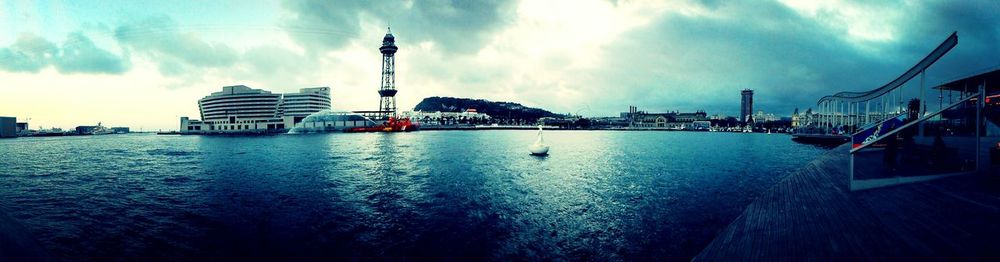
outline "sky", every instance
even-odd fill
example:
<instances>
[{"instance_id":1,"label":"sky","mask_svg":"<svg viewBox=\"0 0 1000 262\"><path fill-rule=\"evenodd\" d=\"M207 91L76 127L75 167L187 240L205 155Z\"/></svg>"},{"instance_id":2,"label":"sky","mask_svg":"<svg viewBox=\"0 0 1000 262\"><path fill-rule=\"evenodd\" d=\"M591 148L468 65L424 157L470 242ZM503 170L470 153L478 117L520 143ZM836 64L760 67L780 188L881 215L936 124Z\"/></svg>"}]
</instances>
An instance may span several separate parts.
<instances>
[{"instance_id":1,"label":"sky","mask_svg":"<svg viewBox=\"0 0 1000 262\"><path fill-rule=\"evenodd\" d=\"M35 128L86 125L128 126L136 130L177 130L180 116L198 117L197 100L226 86L240 84L281 93L316 86L330 86L335 110L377 110L381 63L378 47L389 26L400 48L396 58L397 101L400 109L409 110L427 96L450 96L515 102L556 112L597 116L615 116L633 105L650 112L706 110L709 114L739 115L740 89L755 89L755 110L787 116L796 108L814 108L817 98L841 91L863 91L877 88L902 74L956 30L960 44L926 72L929 85L1000 65L1000 1L861 1L835 0L721 1L713 0L639 1L615 0L379 1L301 0L275 1L81 1L7 0L0 2L0 115L14 116Z\"/></svg>"}]
</instances>

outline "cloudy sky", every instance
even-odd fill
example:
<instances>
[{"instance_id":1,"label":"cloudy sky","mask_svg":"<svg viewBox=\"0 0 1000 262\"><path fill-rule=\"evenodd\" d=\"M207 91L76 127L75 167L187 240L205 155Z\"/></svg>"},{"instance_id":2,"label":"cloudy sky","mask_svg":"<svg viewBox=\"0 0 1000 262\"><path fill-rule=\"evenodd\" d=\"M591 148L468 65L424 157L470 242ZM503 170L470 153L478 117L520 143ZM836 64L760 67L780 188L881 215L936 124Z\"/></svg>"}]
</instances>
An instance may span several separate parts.
<instances>
[{"instance_id":1,"label":"cloudy sky","mask_svg":"<svg viewBox=\"0 0 1000 262\"><path fill-rule=\"evenodd\" d=\"M517 102L558 112L598 116L612 116L632 105L651 111L704 109L710 113L739 114L739 89L755 89L756 109L788 116L794 108L811 107L820 96L843 90L869 90L892 80L922 58L953 31L958 31L960 45L928 71L927 82L935 83L1000 64L1000 1L847 1L839 0L719 1L535 0L515 1L325 1L81 1L7 0L0 2L0 114L30 120L32 127L64 127L98 123L147 129L177 129L179 116L198 116L196 100L226 85L243 84L276 92L292 92L304 87L331 86L335 109L376 110L381 60L377 48L389 25L401 47L396 59L399 108L409 109L427 96L453 96Z\"/></svg>"}]
</instances>

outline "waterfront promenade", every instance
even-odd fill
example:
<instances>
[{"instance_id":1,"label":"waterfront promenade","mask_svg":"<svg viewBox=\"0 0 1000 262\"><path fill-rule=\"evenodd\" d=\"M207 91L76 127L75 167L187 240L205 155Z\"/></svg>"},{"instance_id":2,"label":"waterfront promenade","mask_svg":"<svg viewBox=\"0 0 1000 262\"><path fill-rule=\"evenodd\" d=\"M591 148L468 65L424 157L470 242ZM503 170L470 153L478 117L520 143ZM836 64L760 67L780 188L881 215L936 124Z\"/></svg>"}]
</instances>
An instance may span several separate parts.
<instances>
[{"instance_id":1,"label":"waterfront promenade","mask_svg":"<svg viewBox=\"0 0 1000 262\"><path fill-rule=\"evenodd\" d=\"M825 261L892 260L935 260L939 261L994 260L1000 258L1000 194L1000 177L993 175L969 175L946 178L928 182L853 192L848 191L848 145L843 145L824 154L798 171L788 176L749 205L744 212L719 234L694 260L699 261Z\"/></svg>"}]
</instances>

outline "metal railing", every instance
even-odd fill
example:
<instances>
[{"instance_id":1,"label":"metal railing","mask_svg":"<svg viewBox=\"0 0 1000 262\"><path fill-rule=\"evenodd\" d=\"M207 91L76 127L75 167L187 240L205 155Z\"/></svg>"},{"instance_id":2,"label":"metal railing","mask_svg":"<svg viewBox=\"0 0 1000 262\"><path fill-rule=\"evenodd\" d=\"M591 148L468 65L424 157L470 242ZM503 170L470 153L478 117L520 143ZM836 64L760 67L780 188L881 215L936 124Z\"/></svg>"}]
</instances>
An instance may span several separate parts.
<instances>
[{"instance_id":1,"label":"metal railing","mask_svg":"<svg viewBox=\"0 0 1000 262\"><path fill-rule=\"evenodd\" d=\"M917 99L920 104L919 112L926 112L926 102L924 88L926 70L958 44L957 32L953 32L950 36L919 62L895 79L880 87L869 91L859 92L841 92L823 97L817 101L819 115L818 126L828 133L853 133L858 131L859 127L886 120L896 116L904 111L905 106L909 98ZM904 88L906 83L920 75L919 97L908 97L904 97Z\"/></svg>"},{"instance_id":2,"label":"metal railing","mask_svg":"<svg viewBox=\"0 0 1000 262\"><path fill-rule=\"evenodd\" d=\"M936 111L916 119L904 119L902 124L891 129L878 131L870 136L863 131L856 133L852 138L849 167L850 171L850 190L861 190L924 181L956 175L976 173L980 168L980 131L982 124L981 112L984 105L983 101L984 87L980 86L979 92L967 96ZM876 125L890 124L895 119L886 119Z\"/></svg>"}]
</instances>

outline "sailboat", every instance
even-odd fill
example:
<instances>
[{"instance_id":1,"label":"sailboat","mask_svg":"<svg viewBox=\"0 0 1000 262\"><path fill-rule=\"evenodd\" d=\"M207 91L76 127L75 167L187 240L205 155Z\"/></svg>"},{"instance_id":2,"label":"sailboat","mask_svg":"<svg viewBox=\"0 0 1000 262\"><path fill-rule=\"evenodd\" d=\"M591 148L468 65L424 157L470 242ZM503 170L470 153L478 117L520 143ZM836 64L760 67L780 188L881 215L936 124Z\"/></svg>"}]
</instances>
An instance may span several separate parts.
<instances>
[{"instance_id":1,"label":"sailboat","mask_svg":"<svg viewBox=\"0 0 1000 262\"><path fill-rule=\"evenodd\" d=\"M529 150L532 155L547 155L548 149L549 151L549 146L544 143L542 132L542 125L538 125L539 128L536 141L531 145L529 146Z\"/></svg>"}]
</instances>

